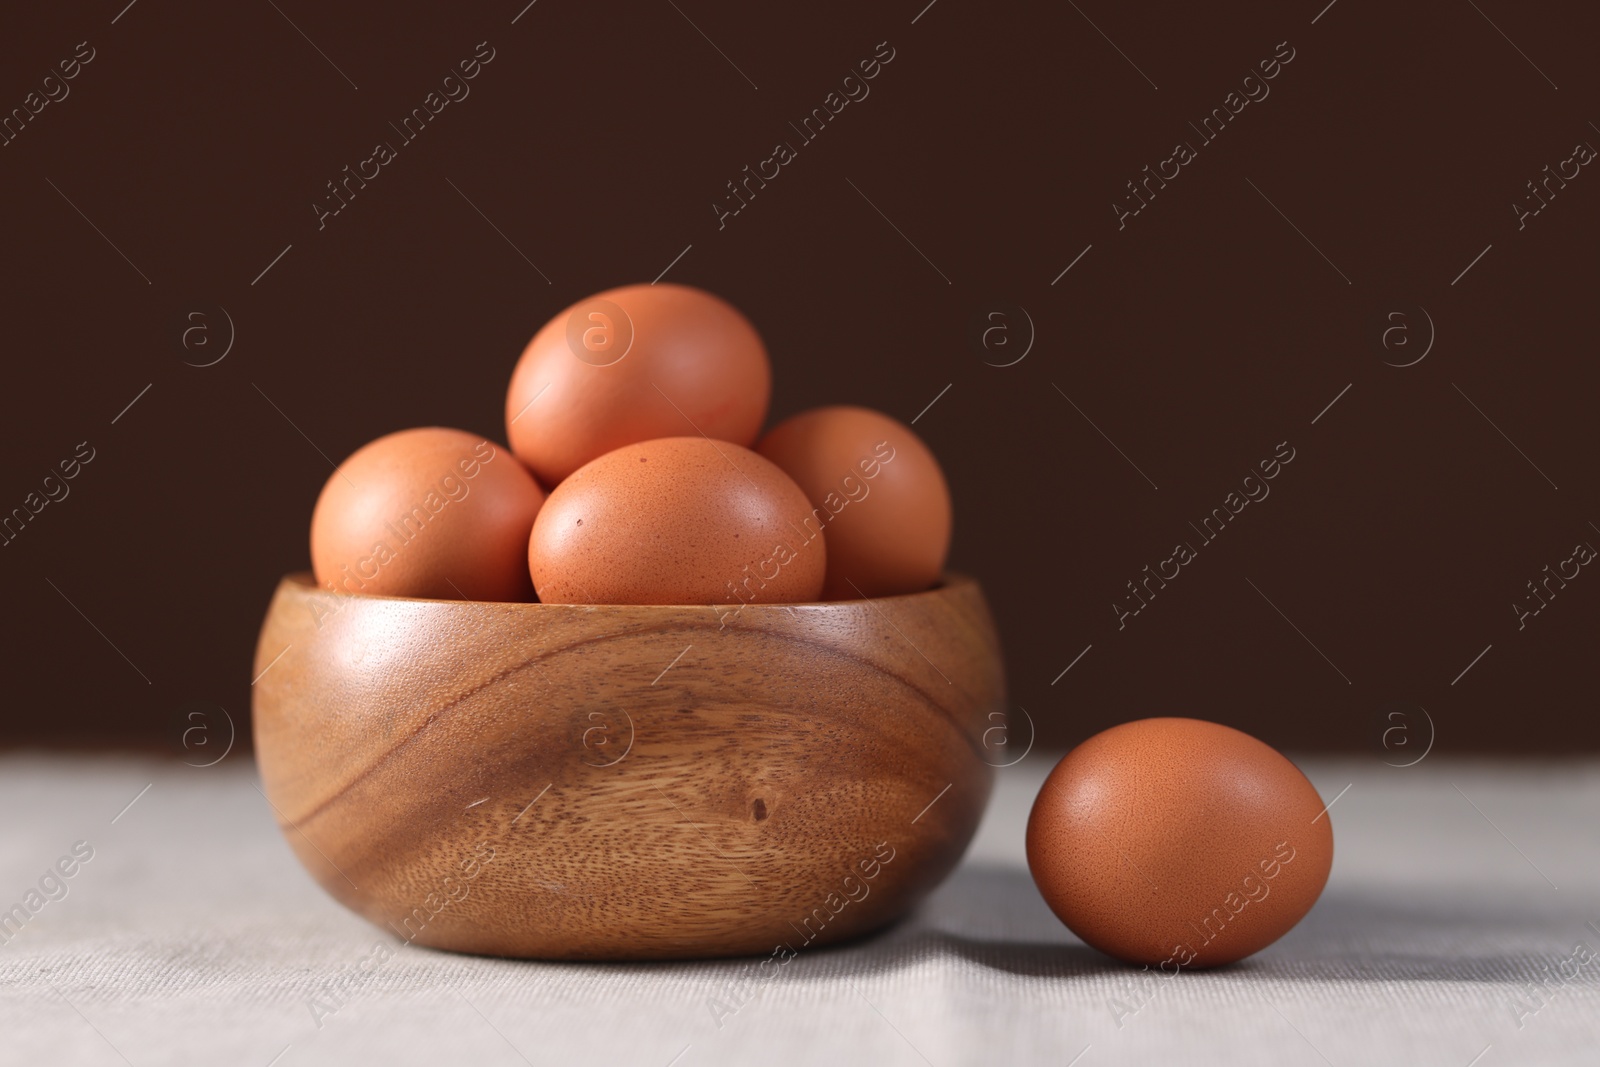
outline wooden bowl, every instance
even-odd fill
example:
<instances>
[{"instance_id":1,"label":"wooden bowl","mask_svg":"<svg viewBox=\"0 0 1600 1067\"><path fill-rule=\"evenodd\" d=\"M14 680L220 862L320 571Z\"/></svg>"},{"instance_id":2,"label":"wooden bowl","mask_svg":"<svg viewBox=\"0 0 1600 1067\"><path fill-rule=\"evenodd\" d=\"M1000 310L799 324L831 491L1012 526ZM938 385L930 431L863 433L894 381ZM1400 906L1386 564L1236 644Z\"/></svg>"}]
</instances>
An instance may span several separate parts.
<instances>
[{"instance_id":1,"label":"wooden bowl","mask_svg":"<svg viewBox=\"0 0 1600 1067\"><path fill-rule=\"evenodd\" d=\"M731 619L706 606L543 605L335 595L302 573L282 580L266 615L255 662L254 737L265 794L299 860L334 898L409 942L466 952L552 959L649 959L780 953L855 936L895 920L950 872L977 828L1001 754L986 737L1005 701L997 634L977 583L953 574L931 592L867 601L746 607Z\"/></svg>"}]
</instances>

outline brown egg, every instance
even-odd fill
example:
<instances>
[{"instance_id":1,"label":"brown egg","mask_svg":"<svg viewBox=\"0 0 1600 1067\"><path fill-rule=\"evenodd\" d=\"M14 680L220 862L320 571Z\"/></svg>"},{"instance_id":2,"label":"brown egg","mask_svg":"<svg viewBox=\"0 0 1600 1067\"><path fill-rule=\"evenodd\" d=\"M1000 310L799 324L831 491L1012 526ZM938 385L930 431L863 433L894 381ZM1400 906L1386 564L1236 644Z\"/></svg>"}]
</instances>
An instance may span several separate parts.
<instances>
[{"instance_id":1,"label":"brown egg","mask_svg":"<svg viewBox=\"0 0 1600 1067\"><path fill-rule=\"evenodd\" d=\"M1314 905L1330 873L1333 847L1330 819L1315 788L1295 766L1268 745L1230 727L1186 718L1152 718L1115 726L1083 742L1056 765L1036 799L1027 827L1027 858L1038 889L1059 918L1087 944L1126 961L1157 967L1169 976L1179 969L1231 963L1262 949L1291 929Z\"/></svg>"},{"instance_id":2,"label":"brown egg","mask_svg":"<svg viewBox=\"0 0 1600 1067\"><path fill-rule=\"evenodd\" d=\"M371 442L350 456L328 480L317 502L311 524L311 555L318 584L339 592L448 599L515 601L531 599L533 591L526 568L526 541L545 494L509 450L465 431L434 427L400 431Z\"/></svg>"},{"instance_id":3,"label":"brown egg","mask_svg":"<svg viewBox=\"0 0 1600 1067\"><path fill-rule=\"evenodd\" d=\"M541 600L548 603L706 604L724 606L724 620L746 603L814 601L820 592L826 567L825 541L820 531L806 527L810 507L798 486L773 464L745 448L700 437L678 437L641 442L612 451L580 468L553 491L534 525L527 549L527 563Z\"/></svg>"},{"instance_id":4,"label":"brown egg","mask_svg":"<svg viewBox=\"0 0 1600 1067\"><path fill-rule=\"evenodd\" d=\"M827 530L829 566L823 593L826 599L848 599L916 592L933 586L942 572L951 536L951 502L945 479L934 455L909 427L886 415L860 407L834 406L810 410L787 419L762 438L757 450L789 474L808 495L816 521Z\"/></svg>"},{"instance_id":5,"label":"brown egg","mask_svg":"<svg viewBox=\"0 0 1600 1067\"><path fill-rule=\"evenodd\" d=\"M586 298L552 318L532 339L515 367L506 401L508 440L517 455L545 485L554 486L586 462L625 445L655 438L702 435L744 446L753 444L766 414L772 382L766 349L751 323L728 303L707 292L684 286L662 284L621 287Z\"/></svg>"}]
</instances>

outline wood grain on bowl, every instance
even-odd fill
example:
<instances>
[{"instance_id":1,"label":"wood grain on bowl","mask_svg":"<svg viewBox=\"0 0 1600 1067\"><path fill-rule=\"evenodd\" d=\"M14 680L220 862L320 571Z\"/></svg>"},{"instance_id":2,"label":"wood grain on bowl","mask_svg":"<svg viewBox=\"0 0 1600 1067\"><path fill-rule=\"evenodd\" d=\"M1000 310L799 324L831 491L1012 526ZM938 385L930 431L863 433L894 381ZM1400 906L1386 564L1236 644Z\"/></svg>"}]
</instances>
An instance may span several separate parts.
<instances>
[{"instance_id":1,"label":"wood grain on bowl","mask_svg":"<svg viewBox=\"0 0 1600 1067\"><path fill-rule=\"evenodd\" d=\"M410 942L462 951L537 958L642 959L766 953L845 939L895 920L951 871L975 830L1003 754L985 743L1005 703L997 634L977 583L957 575L926 593L871 601L747 607L728 619L713 607L513 604L336 596L293 574L280 583L260 635L254 692L255 744L264 788L289 843L318 882L345 905Z\"/></svg>"}]
</instances>

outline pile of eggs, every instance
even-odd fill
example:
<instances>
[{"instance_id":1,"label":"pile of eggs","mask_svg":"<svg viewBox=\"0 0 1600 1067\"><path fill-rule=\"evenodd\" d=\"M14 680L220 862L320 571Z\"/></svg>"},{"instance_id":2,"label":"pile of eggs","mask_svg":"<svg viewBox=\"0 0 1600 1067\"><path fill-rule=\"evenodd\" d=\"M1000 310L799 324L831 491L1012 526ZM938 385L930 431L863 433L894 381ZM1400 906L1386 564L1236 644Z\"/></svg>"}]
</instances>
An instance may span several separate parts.
<instances>
[{"instance_id":1,"label":"pile of eggs","mask_svg":"<svg viewBox=\"0 0 1600 1067\"><path fill-rule=\"evenodd\" d=\"M336 592L423 598L561 603L745 605L875 597L927 590L940 576L951 535L951 506L945 478L930 450L907 426L882 413L856 407L828 407L802 412L760 436L769 405L772 374L765 346L752 324L730 304L699 289L662 283L613 289L578 302L539 329L516 365L505 402L509 449L465 431L435 427L397 431L363 446L340 465L322 490L311 520L311 553L317 584Z\"/></svg>"},{"instance_id":2,"label":"pile of eggs","mask_svg":"<svg viewBox=\"0 0 1600 1067\"><path fill-rule=\"evenodd\" d=\"M826 407L800 413L761 436L771 393L771 369L762 339L743 314L710 293L677 285L639 285L599 293L558 314L533 337L516 365L506 399L508 448L461 430L432 427L394 432L359 449L329 477L313 512L310 546L317 583L335 592L424 598L586 604L710 604L734 613L746 603L787 603L896 595L928 589L940 578L951 533L951 504L939 463L910 428L884 414L857 407ZM1039 793L1026 829L1029 868L1048 905L1085 943L1166 974L1236 961L1272 943L1309 912L1327 880L1332 860L1331 824L1315 788L1292 764L1261 742L1218 724L1170 718L1126 723L1087 740L1060 762Z\"/></svg>"}]
</instances>

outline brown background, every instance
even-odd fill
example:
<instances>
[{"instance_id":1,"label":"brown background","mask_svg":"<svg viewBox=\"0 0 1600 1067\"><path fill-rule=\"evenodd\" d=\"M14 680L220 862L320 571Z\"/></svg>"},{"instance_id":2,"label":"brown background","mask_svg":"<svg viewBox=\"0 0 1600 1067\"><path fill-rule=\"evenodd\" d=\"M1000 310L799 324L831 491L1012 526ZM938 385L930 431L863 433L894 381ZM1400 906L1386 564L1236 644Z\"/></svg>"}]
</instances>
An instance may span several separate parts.
<instances>
[{"instance_id":1,"label":"brown background","mask_svg":"<svg viewBox=\"0 0 1600 1067\"><path fill-rule=\"evenodd\" d=\"M97 457L0 555L6 682L0 728L6 740L179 744L187 708L218 705L245 727L254 636L276 577L307 565L306 522L331 463L377 435L413 424L449 424L503 438L502 393L519 348L547 317L590 291L667 275L726 295L759 325L775 359L774 418L823 402L862 402L911 421L925 437L946 464L958 508L952 563L984 581L1003 632L1014 700L1058 746L1125 718L1176 713L1228 721L1281 746L1374 749L1385 726L1432 717L1440 750L1566 751L1600 744L1593 651L1600 583L1587 569L1520 632L1511 602L1583 539L1597 544L1594 303L1600 180L1588 167L1519 233L1511 205L1542 168L1599 139L1593 7L1472 4L1259 3L1138 12L1116 5L911 3L754 5L705 0L464 5L460 8L112 2L31 9L0 32L0 107L13 108L83 39L97 56L0 156L5 396L0 511L10 511L82 440ZM1283 440L1297 457L1211 546L1120 632L1111 604ZM755 165L882 40L896 57L797 160L720 232L710 205L745 164ZM446 110L320 233L311 204L484 39L497 56ZM1153 166L1284 40L1295 60L1120 233L1110 205L1146 164ZM1009 311L1007 349L975 344L976 322Z\"/></svg>"}]
</instances>

